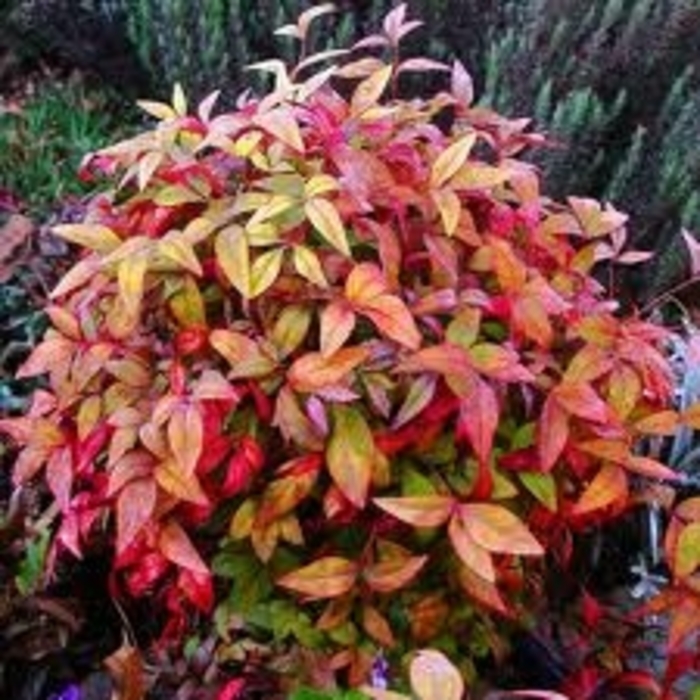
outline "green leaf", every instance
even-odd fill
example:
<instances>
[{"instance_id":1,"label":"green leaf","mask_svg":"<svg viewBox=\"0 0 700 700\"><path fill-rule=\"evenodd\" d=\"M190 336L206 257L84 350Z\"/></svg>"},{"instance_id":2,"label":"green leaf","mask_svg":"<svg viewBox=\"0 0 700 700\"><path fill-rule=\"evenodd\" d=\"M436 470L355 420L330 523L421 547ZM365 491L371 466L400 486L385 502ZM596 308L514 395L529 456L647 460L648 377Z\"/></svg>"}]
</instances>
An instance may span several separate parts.
<instances>
[{"instance_id":1,"label":"green leaf","mask_svg":"<svg viewBox=\"0 0 700 700\"><path fill-rule=\"evenodd\" d=\"M519 472L518 476L527 490L541 503L552 512L557 512L557 491L555 479L550 473L530 472Z\"/></svg>"}]
</instances>

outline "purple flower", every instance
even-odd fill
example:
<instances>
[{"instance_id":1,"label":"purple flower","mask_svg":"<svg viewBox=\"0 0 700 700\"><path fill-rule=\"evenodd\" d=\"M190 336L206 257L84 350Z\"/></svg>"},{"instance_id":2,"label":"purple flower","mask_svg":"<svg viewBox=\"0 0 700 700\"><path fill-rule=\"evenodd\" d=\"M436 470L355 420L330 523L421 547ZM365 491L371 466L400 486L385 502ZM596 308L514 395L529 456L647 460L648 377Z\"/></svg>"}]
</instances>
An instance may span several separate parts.
<instances>
[{"instance_id":1,"label":"purple flower","mask_svg":"<svg viewBox=\"0 0 700 700\"><path fill-rule=\"evenodd\" d=\"M374 658L372 666L370 683L373 688L381 689L385 690L388 689L388 679L389 665L381 652Z\"/></svg>"},{"instance_id":2,"label":"purple flower","mask_svg":"<svg viewBox=\"0 0 700 700\"><path fill-rule=\"evenodd\" d=\"M49 700L81 700L81 691L79 685L74 683L67 686L61 691L57 693L52 694L49 698Z\"/></svg>"}]
</instances>

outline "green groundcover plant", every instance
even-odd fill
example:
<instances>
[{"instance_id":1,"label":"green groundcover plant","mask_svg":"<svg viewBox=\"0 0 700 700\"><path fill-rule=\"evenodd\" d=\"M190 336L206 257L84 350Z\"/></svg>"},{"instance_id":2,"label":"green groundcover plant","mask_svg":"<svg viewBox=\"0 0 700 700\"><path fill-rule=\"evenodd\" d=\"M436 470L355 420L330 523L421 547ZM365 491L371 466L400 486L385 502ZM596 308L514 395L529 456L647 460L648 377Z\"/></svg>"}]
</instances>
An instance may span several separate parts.
<instances>
[{"instance_id":1,"label":"green groundcover plant","mask_svg":"<svg viewBox=\"0 0 700 700\"><path fill-rule=\"evenodd\" d=\"M646 254L624 250L626 215L590 199L550 200L540 190L538 172L517 156L540 139L527 124L472 105L472 82L462 66L400 56L400 41L421 23L407 20L403 4L386 16L382 29L345 52L308 53L307 28L332 6L319 5L279 31L299 44L299 60L292 69L273 59L254 67L272 73L275 87L263 96L242 95L235 111L214 116L215 94L191 111L178 87L171 104L141 103L158 120L153 129L101 151L86 162L84 174L105 175L112 186L93 198L83 222L56 227L56 233L82 249L81 258L54 289L47 309L53 326L19 372L23 376L48 374L48 387L37 391L27 415L0 421L0 428L23 447L14 466L15 483L43 480L59 514L48 567L67 552L77 557L106 538L113 551L111 583L115 596L149 596L165 614L162 640L179 640L213 613L223 637L270 635L304 651L318 686L360 686L375 698L397 697L376 676L385 659L397 679L404 659L421 648L409 670L414 695L424 700L455 699L477 682L481 658L504 659L512 631L535 624L548 578L570 562L574 535L618 516L644 497L644 483L677 481L676 472L639 450L645 439L700 425L699 406L672 411L673 376L663 351L668 332L638 316L622 316L593 271L642 261ZM675 677L695 666L694 640L700 619L700 501L691 498L674 511L666 544L672 583L649 603L649 612L671 611L667 674L661 679L627 665L625 644L609 648L607 656L581 653L562 689L577 698L610 697L624 686L671 698ZM446 90L429 98L408 100L397 97L404 75L429 71L445 74ZM571 644L591 649L603 608L585 595L580 635ZM244 697L246 681L234 678L220 697Z\"/></svg>"}]
</instances>

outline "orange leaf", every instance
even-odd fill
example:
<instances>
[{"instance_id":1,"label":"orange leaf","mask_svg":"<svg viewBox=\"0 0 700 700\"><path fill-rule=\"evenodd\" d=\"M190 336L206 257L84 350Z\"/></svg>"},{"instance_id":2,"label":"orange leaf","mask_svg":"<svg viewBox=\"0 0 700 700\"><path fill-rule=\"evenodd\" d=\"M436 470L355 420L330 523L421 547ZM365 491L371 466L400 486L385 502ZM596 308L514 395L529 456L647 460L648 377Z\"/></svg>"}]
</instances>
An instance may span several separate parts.
<instances>
[{"instance_id":1,"label":"orange leaf","mask_svg":"<svg viewBox=\"0 0 700 700\"><path fill-rule=\"evenodd\" d=\"M491 554L473 539L466 528L460 514L456 513L449 521L448 532L451 543L455 551L464 564L481 577L493 584L497 578Z\"/></svg>"},{"instance_id":2,"label":"orange leaf","mask_svg":"<svg viewBox=\"0 0 700 700\"><path fill-rule=\"evenodd\" d=\"M574 356L569 364L563 377L563 382L586 382L590 383L606 374L611 370L613 363L609 355L608 351L595 345L587 344Z\"/></svg>"},{"instance_id":3,"label":"orange leaf","mask_svg":"<svg viewBox=\"0 0 700 700\"><path fill-rule=\"evenodd\" d=\"M272 522L291 511L308 496L315 484L318 476L318 469L293 474L273 481L269 484L263 493L256 519L256 526L266 527ZM293 468L294 463L306 461L309 457L301 457L286 464L289 468Z\"/></svg>"},{"instance_id":4,"label":"orange leaf","mask_svg":"<svg viewBox=\"0 0 700 700\"><path fill-rule=\"evenodd\" d=\"M542 471L549 472L553 468L564 449L568 440L569 432L569 415L559 404L551 393L545 401L540 419L538 423L538 449Z\"/></svg>"},{"instance_id":5,"label":"orange leaf","mask_svg":"<svg viewBox=\"0 0 700 700\"><path fill-rule=\"evenodd\" d=\"M367 634L378 643L385 648L392 648L396 643L393 633L389 624L385 617L373 606L369 605L364 605L362 611L362 626Z\"/></svg>"},{"instance_id":6,"label":"orange leaf","mask_svg":"<svg viewBox=\"0 0 700 700\"><path fill-rule=\"evenodd\" d=\"M487 503L468 503L459 505L459 513L465 529L475 542L488 551L524 555L543 555L545 551L523 522L513 513L503 506Z\"/></svg>"},{"instance_id":7,"label":"orange leaf","mask_svg":"<svg viewBox=\"0 0 700 700\"><path fill-rule=\"evenodd\" d=\"M541 300L531 295L528 295L517 299L513 306L513 321L519 331L542 347L550 348L553 337L553 330L551 322L544 305Z\"/></svg>"},{"instance_id":8,"label":"orange leaf","mask_svg":"<svg viewBox=\"0 0 700 700\"><path fill-rule=\"evenodd\" d=\"M339 350L349 338L355 326L356 319L353 311L347 303L341 300L333 302L322 311L320 317L320 347L322 355L327 358Z\"/></svg>"},{"instance_id":9,"label":"orange leaf","mask_svg":"<svg viewBox=\"0 0 700 700\"><path fill-rule=\"evenodd\" d=\"M124 643L118 650L105 659L104 663L113 679L116 687L111 696L117 700L143 700L146 695L146 679L144 671L144 666L139 650Z\"/></svg>"},{"instance_id":10,"label":"orange leaf","mask_svg":"<svg viewBox=\"0 0 700 700\"><path fill-rule=\"evenodd\" d=\"M278 585L304 595L313 600L338 597L352 589L358 574L358 567L356 563L345 558L334 556L323 557L308 565L287 574L276 581Z\"/></svg>"},{"instance_id":11,"label":"orange leaf","mask_svg":"<svg viewBox=\"0 0 700 700\"><path fill-rule=\"evenodd\" d=\"M200 574L206 575L210 573L208 568L193 545L189 537L181 526L172 519L163 528L159 534L158 546L162 554L169 560L178 566Z\"/></svg>"},{"instance_id":12,"label":"orange leaf","mask_svg":"<svg viewBox=\"0 0 700 700\"><path fill-rule=\"evenodd\" d=\"M204 437L203 418L197 405L189 404L176 406L171 416L167 430L169 445L179 469L188 475L193 474L203 449Z\"/></svg>"},{"instance_id":13,"label":"orange leaf","mask_svg":"<svg viewBox=\"0 0 700 700\"><path fill-rule=\"evenodd\" d=\"M555 387L553 393L558 403L570 414L589 421L600 423L607 423L610 419L610 412L606 403L599 397L597 393L589 384L581 382L564 382Z\"/></svg>"},{"instance_id":14,"label":"orange leaf","mask_svg":"<svg viewBox=\"0 0 700 700\"><path fill-rule=\"evenodd\" d=\"M372 477L372 473L376 452L372 434L362 414L358 409L349 406L335 405L333 412L333 424L331 436L326 451L327 466L332 478L345 497L358 508L364 507Z\"/></svg>"},{"instance_id":15,"label":"orange leaf","mask_svg":"<svg viewBox=\"0 0 700 700\"><path fill-rule=\"evenodd\" d=\"M625 420L634 409L642 395L642 383L637 371L626 365L620 365L611 372L609 379L608 402L619 418Z\"/></svg>"},{"instance_id":16,"label":"orange leaf","mask_svg":"<svg viewBox=\"0 0 700 700\"><path fill-rule=\"evenodd\" d=\"M614 464L605 463L585 490L579 500L574 506L572 511L574 515L583 515L609 506L622 500L626 500L628 493L628 478L623 468Z\"/></svg>"},{"instance_id":17,"label":"orange leaf","mask_svg":"<svg viewBox=\"0 0 700 700\"><path fill-rule=\"evenodd\" d=\"M637 421L633 426L635 431L642 434L662 436L673 436L679 427L679 417L676 411L670 410L665 410L650 415Z\"/></svg>"},{"instance_id":18,"label":"orange leaf","mask_svg":"<svg viewBox=\"0 0 700 700\"><path fill-rule=\"evenodd\" d=\"M363 579L371 589L380 593L389 593L404 587L413 580L427 562L429 558L425 555L398 559L391 559L378 562L366 567L363 571Z\"/></svg>"},{"instance_id":19,"label":"orange leaf","mask_svg":"<svg viewBox=\"0 0 700 700\"><path fill-rule=\"evenodd\" d=\"M152 478L141 478L130 482L123 489L119 495L116 508L117 528L117 537L116 548L118 556L128 547L144 525L149 521L153 514L156 504L157 490L156 485Z\"/></svg>"},{"instance_id":20,"label":"orange leaf","mask_svg":"<svg viewBox=\"0 0 700 700\"><path fill-rule=\"evenodd\" d=\"M491 252L493 268L499 283L503 291L507 293L519 293L523 288L527 280L527 269L523 262L518 258L509 242L501 239L491 239L488 246Z\"/></svg>"},{"instance_id":21,"label":"orange leaf","mask_svg":"<svg viewBox=\"0 0 700 700\"><path fill-rule=\"evenodd\" d=\"M692 405L681 413L681 421L683 424L696 430L700 430L700 402L699 402Z\"/></svg>"},{"instance_id":22,"label":"orange leaf","mask_svg":"<svg viewBox=\"0 0 700 700\"><path fill-rule=\"evenodd\" d=\"M439 527L449 519L456 503L454 498L450 496L429 495L425 496L385 497L373 499L376 506L402 521L418 527L425 528Z\"/></svg>"},{"instance_id":23,"label":"orange leaf","mask_svg":"<svg viewBox=\"0 0 700 700\"><path fill-rule=\"evenodd\" d=\"M368 317L383 334L400 344L412 350L419 349L421 342L421 336L414 319L406 304L397 296L385 294L356 307L357 312Z\"/></svg>"},{"instance_id":24,"label":"orange leaf","mask_svg":"<svg viewBox=\"0 0 700 700\"><path fill-rule=\"evenodd\" d=\"M360 263L355 266L348 276L345 285L345 296L352 304L360 306L375 299L380 296L389 293L389 286L381 269L376 265L372 263Z\"/></svg>"},{"instance_id":25,"label":"orange leaf","mask_svg":"<svg viewBox=\"0 0 700 700\"><path fill-rule=\"evenodd\" d=\"M342 348L329 357L325 357L319 352L308 353L294 362L288 371L287 376L290 384L295 391L306 393L312 393L337 384L347 378L348 374L364 361L369 355L369 350L360 346Z\"/></svg>"}]
</instances>

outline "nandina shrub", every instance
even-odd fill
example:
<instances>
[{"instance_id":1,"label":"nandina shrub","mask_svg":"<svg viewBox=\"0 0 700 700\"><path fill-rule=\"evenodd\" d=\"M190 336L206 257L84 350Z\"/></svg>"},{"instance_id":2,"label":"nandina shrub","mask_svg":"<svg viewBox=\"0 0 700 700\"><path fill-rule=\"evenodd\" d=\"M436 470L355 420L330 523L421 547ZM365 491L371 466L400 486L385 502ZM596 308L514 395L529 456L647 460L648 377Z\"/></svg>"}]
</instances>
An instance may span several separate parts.
<instances>
[{"instance_id":1,"label":"nandina shrub","mask_svg":"<svg viewBox=\"0 0 700 700\"><path fill-rule=\"evenodd\" d=\"M637 449L646 437L672 433L680 421L697 426L697 411L680 415L669 409L673 381L662 349L667 332L637 316L622 317L594 274L598 266L634 263L644 255L623 251L626 217L611 206L580 198L555 203L540 192L538 172L516 156L541 140L526 125L472 105L471 81L462 66L399 56L400 40L415 27L401 5L386 17L382 31L353 47L371 53L310 75L308 68L340 58L340 51L308 55L307 28L329 8L320 5L280 32L301 42L301 60L292 70L273 60L256 66L274 73L276 87L264 97L242 96L235 112L213 116L214 94L190 114L182 91L175 89L173 104L141 103L159 121L152 130L103 150L86 164L86 173L106 175L113 187L94 198L82 223L57 227L57 233L83 249L83 256L52 293L51 329L21 370L23 376L48 374L48 389L38 391L27 415L0 424L23 447L13 471L16 483L44 480L60 514L52 553L80 556L99 537L113 544L113 591L129 596L149 595L169 614L163 637L178 638L191 628L193 612L209 615L217 603L220 632L272 634L276 640L309 648L316 680L339 672L350 685L365 683L383 654L397 667L404 652L427 645L442 648L472 681L481 656L503 659L511 630L530 624L553 566L567 568L574 534L624 513L640 480L674 480L675 472ZM401 100L395 95L405 73L441 70L451 79L449 89L427 99ZM568 685L590 697L609 676L625 682L624 663L584 669ZM685 578L696 569L697 557L679 565ZM631 682L653 688L651 679L632 673ZM689 537L674 524L670 540Z\"/></svg>"}]
</instances>

